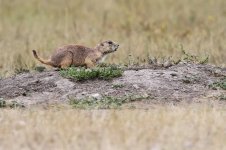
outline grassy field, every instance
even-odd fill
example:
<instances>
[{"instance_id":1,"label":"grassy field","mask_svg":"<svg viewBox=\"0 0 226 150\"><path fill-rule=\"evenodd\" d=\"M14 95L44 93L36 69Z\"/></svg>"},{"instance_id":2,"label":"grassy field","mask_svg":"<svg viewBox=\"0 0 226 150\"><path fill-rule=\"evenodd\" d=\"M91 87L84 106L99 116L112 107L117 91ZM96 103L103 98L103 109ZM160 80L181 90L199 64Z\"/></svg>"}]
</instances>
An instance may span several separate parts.
<instances>
[{"instance_id":1,"label":"grassy field","mask_svg":"<svg viewBox=\"0 0 226 150\"><path fill-rule=\"evenodd\" d=\"M119 110L115 111L111 110L92 110L88 111L68 109L61 109L61 112L57 109L45 110L1 110L0 113L0 149L90 149L97 150L101 149L105 150L122 149L142 149L161 150L165 149L169 150L194 149L203 149L207 150L220 149L226 149L225 143L226 137L226 129L225 124L226 116L225 109L219 108L216 105L213 109L209 106L191 105L193 106L179 107L175 106L159 107L147 111L143 110Z\"/></svg>"},{"instance_id":2,"label":"grassy field","mask_svg":"<svg viewBox=\"0 0 226 150\"><path fill-rule=\"evenodd\" d=\"M182 48L188 52L196 55L205 56L209 55L210 63L218 65L225 66L226 50L226 0L220 0L111 0L107 1L101 0L69 0L65 1L59 0L0 0L0 76L11 76L15 70L31 69L40 64L33 58L31 50L36 49L41 56L47 58L55 48L67 44L75 43L93 47L102 40L111 39L119 43L121 48L115 53L110 55L106 62L115 64L128 63L131 58L136 62L143 62L148 57L166 57L171 56L175 59L180 57ZM226 110L214 105L199 106L192 105L190 106L157 106L149 110L89 110L76 110L71 108L22 110L18 109L0 109L0 149L133 149L149 149L153 150L174 149L225 149L226 133L225 123L226 117Z\"/></svg>"}]
</instances>

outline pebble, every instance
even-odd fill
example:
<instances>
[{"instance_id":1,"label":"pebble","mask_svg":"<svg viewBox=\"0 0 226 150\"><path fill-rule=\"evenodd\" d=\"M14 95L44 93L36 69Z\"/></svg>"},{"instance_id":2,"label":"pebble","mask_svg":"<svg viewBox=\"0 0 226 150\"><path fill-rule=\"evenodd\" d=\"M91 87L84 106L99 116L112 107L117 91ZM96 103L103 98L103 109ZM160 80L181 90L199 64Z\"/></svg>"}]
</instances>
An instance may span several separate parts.
<instances>
[{"instance_id":1,"label":"pebble","mask_svg":"<svg viewBox=\"0 0 226 150\"><path fill-rule=\"evenodd\" d=\"M98 93L93 93L95 94L92 94L89 96L95 99L99 99L98 100L102 98L102 95Z\"/></svg>"},{"instance_id":2,"label":"pebble","mask_svg":"<svg viewBox=\"0 0 226 150\"><path fill-rule=\"evenodd\" d=\"M132 86L136 89L137 89L141 88L136 84L135 84Z\"/></svg>"}]
</instances>

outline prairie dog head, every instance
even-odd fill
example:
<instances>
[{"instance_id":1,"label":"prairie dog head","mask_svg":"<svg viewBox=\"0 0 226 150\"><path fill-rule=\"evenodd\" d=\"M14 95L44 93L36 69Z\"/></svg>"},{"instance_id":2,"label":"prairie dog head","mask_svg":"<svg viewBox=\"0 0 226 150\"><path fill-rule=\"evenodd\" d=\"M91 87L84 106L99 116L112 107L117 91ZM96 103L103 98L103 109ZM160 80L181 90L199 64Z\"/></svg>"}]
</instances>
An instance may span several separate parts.
<instances>
[{"instance_id":1,"label":"prairie dog head","mask_svg":"<svg viewBox=\"0 0 226 150\"><path fill-rule=\"evenodd\" d=\"M108 41L100 42L102 43L98 44L96 48L104 54L106 54L114 52L118 49L119 46L120 45L110 40L106 40Z\"/></svg>"}]
</instances>

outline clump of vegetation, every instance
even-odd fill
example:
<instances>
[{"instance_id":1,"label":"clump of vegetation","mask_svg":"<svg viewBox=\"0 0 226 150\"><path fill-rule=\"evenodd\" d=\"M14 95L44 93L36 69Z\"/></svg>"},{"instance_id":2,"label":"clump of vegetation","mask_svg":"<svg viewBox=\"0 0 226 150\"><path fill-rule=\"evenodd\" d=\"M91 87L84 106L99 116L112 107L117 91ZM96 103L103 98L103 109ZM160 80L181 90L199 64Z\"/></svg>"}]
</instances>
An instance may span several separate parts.
<instances>
[{"instance_id":1,"label":"clump of vegetation","mask_svg":"<svg viewBox=\"0 0 226 150\"><path fill-rule=\"evenodd\" d=\"M209 56L202 57L198 56L188 53L184 50L183 46L181 44L181 49L182 53L181 57L177 60L175 60L171 57L163 57L159 58L155 57L148 57L147 59L148 64L155 66L167 68L172 66L175 65L176 65L181 62L190 63L204 64L208 63L209 59Z\"/></svg>"},{"instance_id":2,"label":"clump of vegetation","mask_svg":"<svg viewBox=\"0 0 226 150\"><path fill-rule=\"evenodd\" d=\"M16 102L16 101L7 102L2 98L0 98L0 108L23 108L26 106L24 104Z\"/></svg>"},{"instance_id":3,"label":"clump of vegetation","mask_svg":"<svg viewBox=\"0 0 226 150\"><path fill-rule=\"evenodd\" d=\"M155 66L163 67L167 68L171 66L176 65L181 62L190 63L204 64L208 63L209 59L209 56L202 57L191 54L187 52L186 51L183 47L183 45L181 45L181 50L182 54L178 60L175 60L171 57L163 57L159 58L155 57L148 57L148 63Z\"/></svg>"},{"instance_id":4,"label":"clump of vegetation","mask_svg":"<svg viewBox=\"0 0 226 150\"><path fill-rule=\"evenodd\" d=\"M117 88L122 88L126 85L122 84L114 84L113 83L112 88L119 89Z\"/></svg>"},{"instance_id":5,"label":"clump of vegetation","mask_svg":"<svg viewBox=\"0 0 226 150\"><path fill-rule=\"evenodd\" d=\"M226 90L226 78L222 79L221 81L215 82L209 85L209 87L215 90L218 90L216 89L220 88L224 90Z\"/></svg>"},{"instance_id":6,"label":"clump of vegetation","mask_svg":"<svg viewBox=\"0 0 226 150\"><path fill-rule=\"evenodd\" d=\"M60 72L60 74L64 77L74 79L78 81L82 81L90 79L98 79L109 80L113 78L122 76L123 72L124 71L120 68L116 66L112 65L112 66L103 67L99 67L91 69L81 68L71 67L66 69L62 69Z\"/></svg>"},{"instance_id":7,"label":"clump of vegetation","mask_svg":"<svg viewBox=\"0 0 226 150\"><path fill-rule=\"evenodd\" d=\"M200 78L199 78L195 76L184 76L184 78L182 80L183 83L189 84L196 83L200 81Z\"/></svg>"},{"instance_id":8,"label":"clump of vegetation","mask_svg":"<svg viewBox=\"0 0 226 150\"><path fill-rule=\"evenodd\" d=\"M74 108L81 109L115 109L119 108L125 103L136 101L143 100L149 98L149 96L142 96L136 95L138 96L131 95L129 96L119 97L115 97L107 96L100 98L102 99L98 99L91 97L92 98L88 97L83 99L76 100L78 99L70 99L70 106L71 104Z\"/></svg>"},{"instance_id":9,"label":"clump of vegetation","mask_svg":"<svg viewBox=\"0 0 226 150\"><path fill-rule=\"evenodd\" d=\"M223 95L223 94L219 96L219 100L226 100L226 95Z\"/></svg>"},{"instance_id":10,"label":"clump of vegetation","mask_svg":"<svg viewBox=\"0 0 226 150\"><path fill-rule=\"evenodd\" d=\"M46 68L42 66L38 66L34 68L35 70L39 72L43 72Z\"/></svg>"},{"instance_id":11,"label":"clump of vegetation","mask_svg":"<svg viewBox=\"0 0 226 150\"><path fill-rule=\"evenodd\" d=\"M154 57L148 57L148 64L156 66L168 68L169 67L179 63L179 61L176 61L171 58L173 57L164 57L160 58Z\"/></svg>"},{"instance_id":12,"label":"clump of vegetation","mask_svg":"<svg viewBox=\"0 0 226 150\"><path fill-rule=\"evenodd\" d=\"M14 61L13 59L14 63L14 73L18 74L22 73L29 72L29 68L25 62L24 62L22 58L22 54L15 54L14 57Z\"/></svg>"},{"instance_id":13,"label":"clump of vegetation","mask_svg":"<svg viewBox=\"0 0 226 150\"><path fill-rule=\"evenodd\" d=\"M204 64L208 63L209 59L209 56L202 57L194 55L191 54L186 52L183 47L183 45L181 45L182 54L183 54L181 59L180 60L180 61L191 62L197 63L200 64Z\"/></svg>"},{"instance_id":14,"label":"clump of vegetation","mask_svg":"<svg viewBox=\"0 0 226 150\"><path fill-rule=\"evenodd\" d=\"M16 74L25 73L29 72L29 69L21 68L15 68L14 73Z\"/></svg>"}]
</instances>

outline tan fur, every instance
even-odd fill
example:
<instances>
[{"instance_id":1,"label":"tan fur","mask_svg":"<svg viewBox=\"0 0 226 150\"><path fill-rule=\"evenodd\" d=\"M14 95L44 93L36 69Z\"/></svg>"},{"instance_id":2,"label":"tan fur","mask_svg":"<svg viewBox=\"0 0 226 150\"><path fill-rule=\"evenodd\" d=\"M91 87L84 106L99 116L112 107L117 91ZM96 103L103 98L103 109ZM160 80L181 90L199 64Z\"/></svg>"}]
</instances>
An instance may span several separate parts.
<instances>
[{"instance_id":1,"label":"tan fur","mask_svg":"<svg viewBox=\"0 0 226 150\"><path fill-rule=\"evenodd\" d=\"M68 45L58 48L53 54L50 59L46 60L39 57L36 52L34 49L33 52L34 57L42 63L53 67L66 68L72 66L85 66L89 68L91 68L95 67L98 62L104 57L108 54L113 52L116 51L119 45L113 42L108 40L109 41L105 41L99 44L94 48L89 48L84 46L78 45Z\"/></svg>"}]
</instances>

